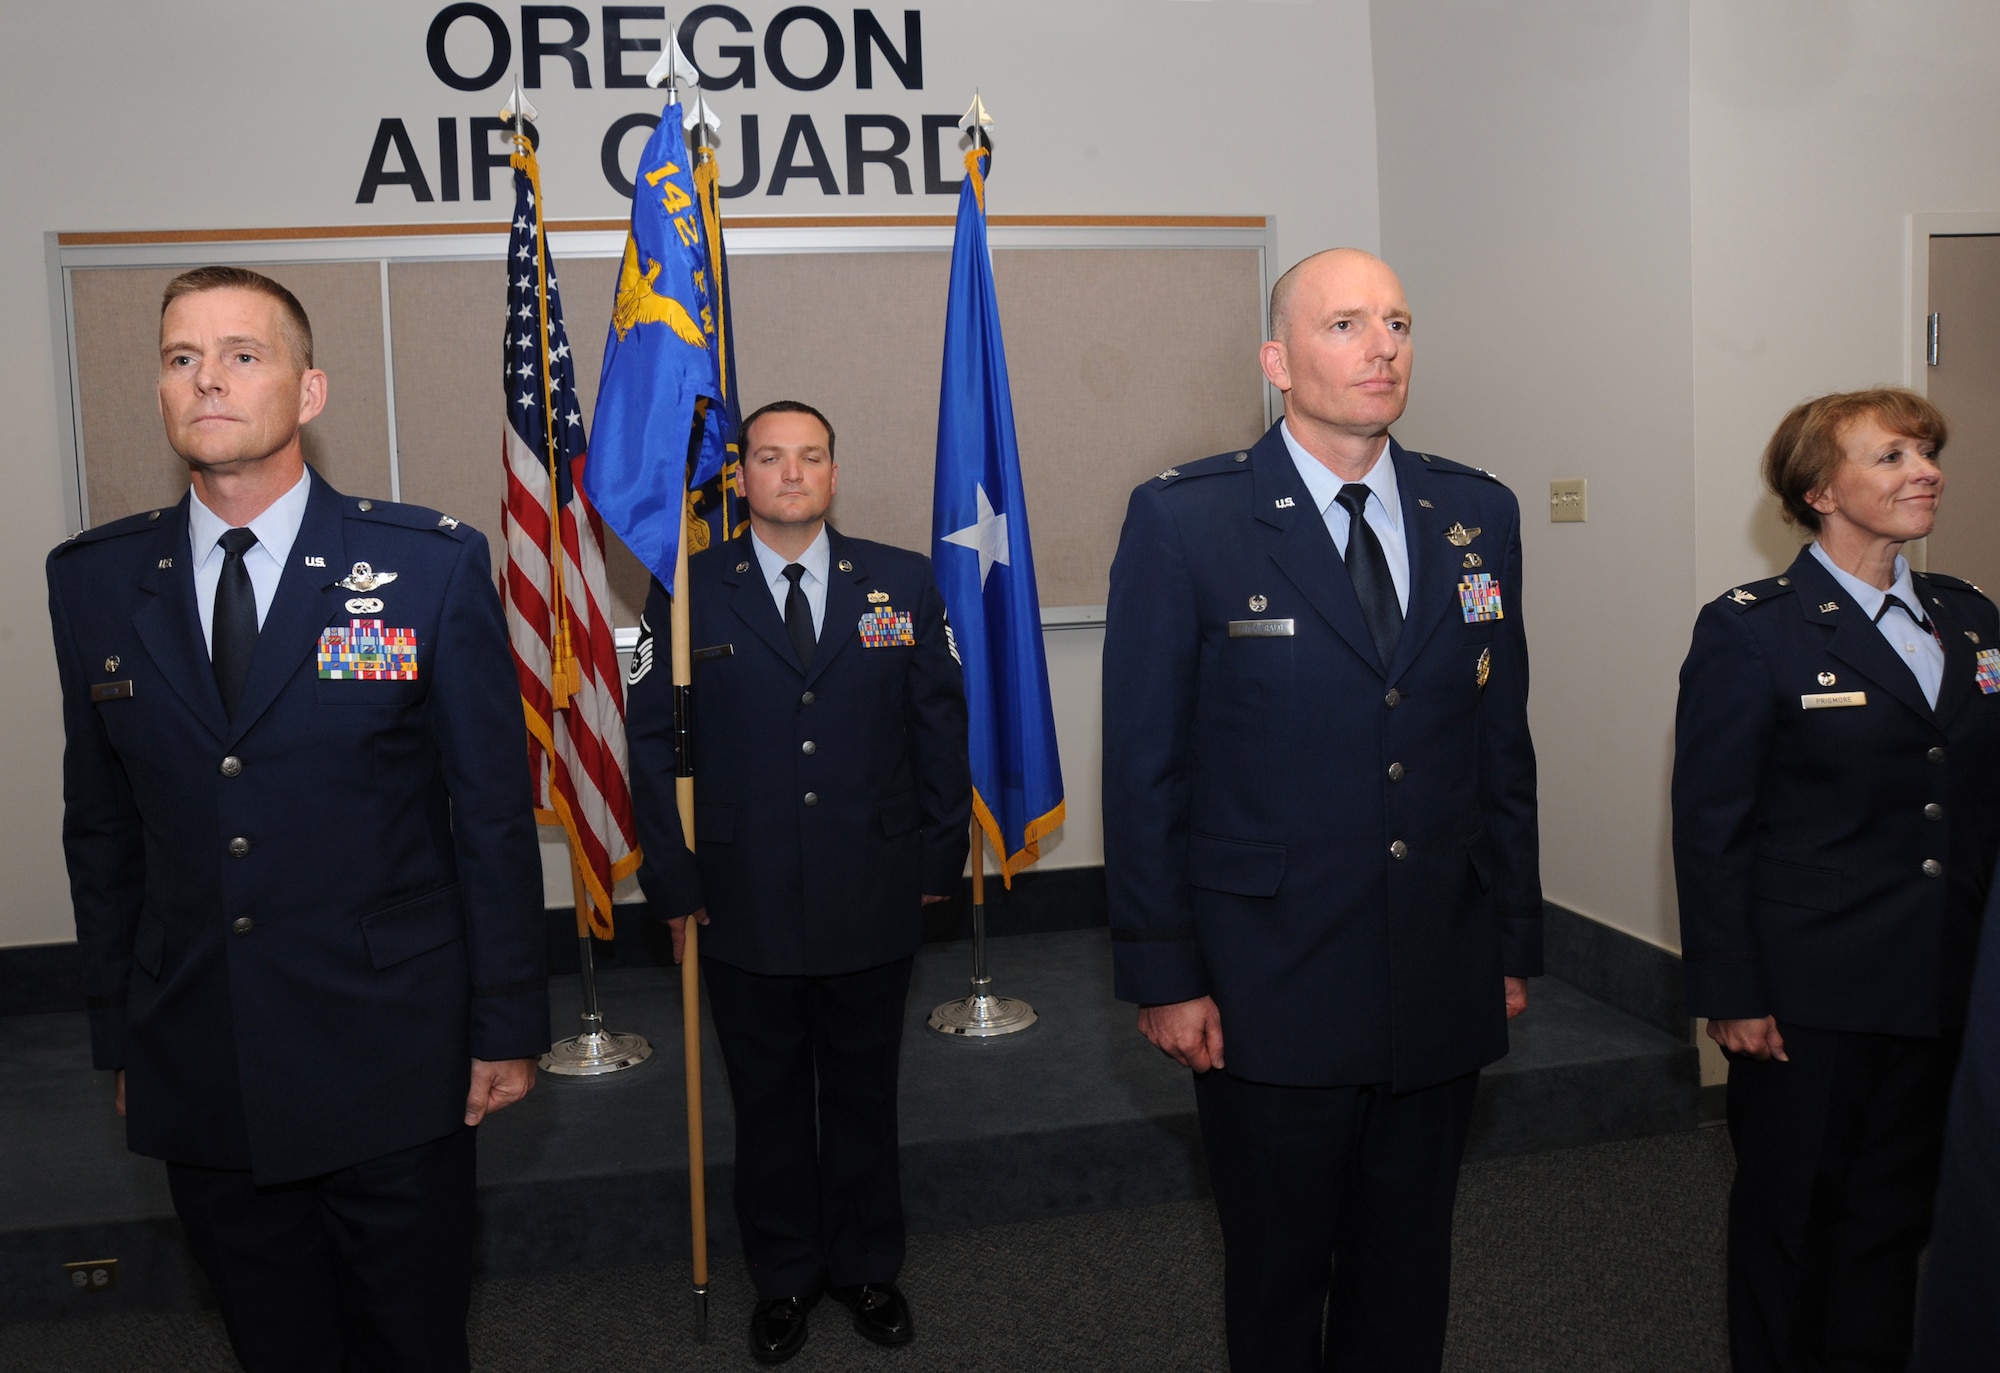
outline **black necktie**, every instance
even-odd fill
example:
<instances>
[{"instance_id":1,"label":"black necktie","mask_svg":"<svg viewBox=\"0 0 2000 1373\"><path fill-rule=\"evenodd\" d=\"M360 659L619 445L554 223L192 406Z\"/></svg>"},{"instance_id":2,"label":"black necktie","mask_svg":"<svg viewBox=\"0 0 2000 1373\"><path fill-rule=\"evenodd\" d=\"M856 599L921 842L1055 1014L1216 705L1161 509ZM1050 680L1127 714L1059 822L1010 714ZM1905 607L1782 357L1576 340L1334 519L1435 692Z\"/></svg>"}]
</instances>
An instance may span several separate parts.
<instances>
[{"instance_id":1,"label":"black necktie","mask_svg":"<svg viewBox=\"0 0 2000 1373\"><path fill-rule=\"evenodd\" d=\"M247 675L259 631L255 593L242 556L259 540L249 528L230 528L218 540L226 554L215 593L211 627L211 653L213 670L227 713L233 715Z\"/></svg>"},{"instance_id":2,"label":"black necktie","mask_svg":"<svg viewBox=\"0 0 2000 1373\"><path fill-rule=\"evenodd\" d=\"M1336 499L1351 515L1345 562L1385 672L1391 664L1400 630L1402 613L1383 548L1362 514L1371 489L1363 483L1344 484Z\"/></svg>"},{"instance_id":3,"label":"black necktie","mask_svg":"<svg viewBox=\"0 0 2000 1373\"><path fill-rule=\"evenodd\" d=\"M1897 596L1892 593L1885 596L1884 600L1875 617L1875 623L1879 623L1892 607L1900 609L1921 628L1930 633L1934 640L1942 644L1941 638L1932 622L1913 609Z\"/></svg>"},{"instance_id":4,"label":"black necktie","mask_svg":"<svg viewBox=\"0 0 2000 1373\"><path fill-rule=\"evenodd\" d=\"M802 588L801 581L806 569L796 563L785 566L783 574L790 584L785 603L785 623L801 668L809 667L814 651L816 636L810 604Z\"/></svg>"}]
</instances>

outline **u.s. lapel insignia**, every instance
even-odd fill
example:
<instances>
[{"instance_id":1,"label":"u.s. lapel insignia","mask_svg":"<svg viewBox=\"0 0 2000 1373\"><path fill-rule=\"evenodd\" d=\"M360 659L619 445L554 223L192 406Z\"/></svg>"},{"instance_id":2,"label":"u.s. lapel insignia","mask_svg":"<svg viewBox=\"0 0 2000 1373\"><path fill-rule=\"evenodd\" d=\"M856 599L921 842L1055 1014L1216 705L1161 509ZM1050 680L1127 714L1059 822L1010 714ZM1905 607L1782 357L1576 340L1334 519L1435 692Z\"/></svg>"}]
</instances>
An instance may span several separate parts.
<instances>
[{"instance_id":1,"label":"u.s. lapel insignia","mask_svg":"<svg viewBox=\"0 0 2000 1373\"><path fill-rule=\"evenodd\" d=\"M308 568L321 569L326 567L324 556L305 556L303 565Z\"/></svg>"},{"instance_id":2,"label":"u.s. lapel insignia","mask_svg":"<svg viewBox=\"0 0 2000 1373\"><path fill-rule=\"evenodd\" d=\"M1473 569L1481 567L1484 561L1478 553L1467 552L1464 557L1462 566L1466 569Z\"/></svg>"},{"instance_id":3,"label":"u.s. lapel insignia","mask_svg":"<svg viewBox=\"0 0 2000 1373\"><path fill-rule=\"evenodd\" d=\"M1829 614L1837 611L1840 607L1836 601L1829 601L1818 605L1818 612L1822 614Z\"/></svg>"},{"instance_id":4,"label":"u.s. lapel insignia","mask_svg":"<svg viewBox=\"0 0 2000 1373\"><path fill-rule=\"evenodd\" d=\"M1295 508L1295 501L1293 497L1287 496L1277 499L1274 503L1274 508L1280 509Z\"/></svg>"},{"instance_id":5,"label":"u.s. lapel insignia","mask_svg":"<svg viewBox=\"0 0 2000 1373\"><path fill-rule=\"evenodd\" d=\"M1434 508L1431 502L1427 499L1419 498L1417 503L1421 508L1428 509Z\"/></svg>"},{"instance_id":6,"label":"u.s. lapel insignia","mask_svg":"<svg viewBox=\"0 0 2000 1373\"><path fill-rule=\"evenodd\" d=\"M1728 593L1728 598L1740 605L1748 605L1757 601L1758 597L1745 589L1738 587Z\"/></svg>"},{"instance_id":7,"label":"u.s. lapel insignia","mask_svg":"<svg viewBox=\"0 0 2000 1373\"><path fill-rule=\"evenodd\" d=\"M1817 676L1818 684L1825 687L1830 687L1836 684L1837 680L1836 674L1830 671L1821 671Z\"/></svg>"},{"instance_id":8,"label":"u.s. lapel insignia","mask_svg":"<svg viewBox=\"0 0 2000 1373\"><path fill-rule=\"evenodd\" d=\"M114 654L106 658L104 664L104 670L108 673L116 671L121 664L122 660L120 656Z\"/></svg>"},{"instance_id":9,"label":"u.s. lapel insignia","mask_svg":"<svg viewBox=\"0 0 2000 1373\"><path fill-rule=\"evenodd\" d=\"M380 598L351 598L345 602L345 610L352 615L372 615L380 613L385 605Z\"/></svg>"},{"instance_id":10,"label":"u.s. lapel insignia","mask_svg":"<svg viewBox=\"0 0 2000 1373\"><path fill-rule=\"evenodd\" d=\"M837 563L838 570L844 573L850 573L854 570L852 564L849 560L843 559Z\"/></svg>"},{"instance_id":11,"label":"u.s. lapel insignia","mask_svg":"<svg viewBox=\"0 0 2000 1373\"><path fill-rule=\"evenodd\" d=\"M1482 649L1476 665L1476 685L1483 690L1489 679L1491 658L1490 647Z\"/></svg>"},{"instance_id":12,"label":"u.s. lapel insignia","mask_svg":"<svg viewBox=\"0 0 2000 1373\"><path fill-rule=\"evenodd\" d=\"M1464 547L1477 538L1482 531L1480 527L1466 528L1461 523L1455 522L1444 534L1453 546Z\"/></svg>"},{"instance_id":13,"label":"u.s. lapel insignia","mask_svg":"<svg viewBox=\"0 0 2000 1373\"><path fill-rule=\"evenodd\" d=\"M876 590L868 593L866 599L872 604L884 604L890 600L889 593Z\"/></svg>"},{"instance_id":14,"label":"u.s. lapel insignia","mask_svg":"<svg viewBox=\"0 0 2000 1373\"><path fill-rule=\"evenodd\" d=\"M399 574L392 572L377 572L366 562L356 562L348 576L338 580L335 584L344 589L364 593L369 592L396 580Z\"/></svg>"},{"instance_id":15,"label":"u.s. lapel insignia","mask_svg":"<svg viewBox=\"0 0 2000 1373\"><path fill-rule=\"evenodd\" d=\"M170 570L173 566L173 559L170 557L158 559L156 566L156 570Z\"/></svg>"},{"instance_id":16,"label":"u.s. lapel insignia","mask_svg":"<svg viewBox=\"0 0 2000 1373\"><path fill-rule=\"evenodd\" d=\"M1268 608L1268 599L1262 594L1255 594L1249 597L1247 604L1252 613L1261 613Z\"/></svg>"}]
</instances>

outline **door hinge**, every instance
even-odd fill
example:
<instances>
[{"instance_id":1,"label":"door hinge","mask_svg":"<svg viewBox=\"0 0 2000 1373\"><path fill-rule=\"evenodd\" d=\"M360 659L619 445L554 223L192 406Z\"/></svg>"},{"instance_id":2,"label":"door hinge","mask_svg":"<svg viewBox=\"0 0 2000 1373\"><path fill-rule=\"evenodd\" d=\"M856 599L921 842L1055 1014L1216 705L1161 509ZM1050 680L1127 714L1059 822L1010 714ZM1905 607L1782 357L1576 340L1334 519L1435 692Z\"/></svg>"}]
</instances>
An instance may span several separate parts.
<instances>
[{"instance_id":1,"label":"door hinge","mask_svg":"<svg viewBox=\"0 0 2000 1373\"><path fill-rule=\"evenodd\" d=\"M1935 367L1939 366L1939 351L1940 317L1938 312L1932 312L1927 316L1926 333L1926 355L1928 366Z\"/></svg>"}]
</instances>

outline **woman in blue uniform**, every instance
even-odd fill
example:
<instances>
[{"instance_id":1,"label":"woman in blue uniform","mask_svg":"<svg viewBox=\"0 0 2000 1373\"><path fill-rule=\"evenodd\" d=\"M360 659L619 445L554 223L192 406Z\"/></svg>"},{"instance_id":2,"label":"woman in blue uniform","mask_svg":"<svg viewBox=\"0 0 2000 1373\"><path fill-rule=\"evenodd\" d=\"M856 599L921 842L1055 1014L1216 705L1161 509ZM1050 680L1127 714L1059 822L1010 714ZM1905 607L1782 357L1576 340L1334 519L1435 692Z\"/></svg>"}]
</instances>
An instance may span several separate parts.
<instances>
[{"instance_id":1,"label":"woman in blue uniform","mask_svg":"<svg viewBox=\"0 0 2000 1373\"><path fill-rule=\"evenodd\" d=\"M2000 839L2000 612L1969 582L1910 568L1902 549L1932 532L1944 486L1945 418L1920 395L1884 388L1822 397L1793 408L1768 443L1763 473L1787 520L1813 537L1783 576L1737 586L1701 610L1681 676L1673 786L1674 841L1689 1005L1731 1060L1726 1109L1737 1165L1729 1222L1729 1325L1736 1371L1902 1369L1910 1350L1918 1256L1927 1239L1948 1089L1964 1022L1978 924Z\"/></svg>"}]
</instances>

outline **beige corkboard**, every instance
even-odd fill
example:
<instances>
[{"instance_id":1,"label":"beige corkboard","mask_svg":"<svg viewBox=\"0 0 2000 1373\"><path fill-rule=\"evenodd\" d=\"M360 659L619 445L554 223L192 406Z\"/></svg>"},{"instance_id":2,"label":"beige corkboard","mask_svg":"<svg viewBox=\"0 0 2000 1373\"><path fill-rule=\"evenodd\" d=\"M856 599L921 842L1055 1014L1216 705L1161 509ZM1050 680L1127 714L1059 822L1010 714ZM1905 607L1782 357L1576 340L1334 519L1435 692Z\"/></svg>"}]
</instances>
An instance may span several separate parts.
<instances>
[{"instance_id":1,"label":"beige corkboard","mask_svg":"<svg viewBox=\"0 0 2000 1373\"><path fill-rule=\"evenodd\" d=\"M167 445L157 403L160 296L180 268L98 268L75 271L71 276L84 481L91 525L177 502L188 487L186 467ZM361 261L257 268L292 289L314 325L315 364L330 376L327 410L304 431L307 458L335 487L359 495L389 495L389 458L379 264Z\"/></svg>"},{"instance_id":2,"label":"beige corkboard","mask_svg":"<svg viewBox=\"0 0 2000 1373\"><path fill-rule=\"evenodd\" d=\"M994 262L1043 605L1102 605L1128 492L1163 467L1250 442L1264 427L1263 389L1255 354L1262 335L1262 263L1254 248L1002 249ZM832 517L846 533L928 551L948 254L904 252L740 254L730 263L743 409L777 398L803 399L826 411L837 430L841 489ZM389 268L401 498L442 509L495 535L502 492L499 365L505 324L502 262L400 261ZM158 288L171 273L97 269L74 273L92 521L101 521L98 434L119 453L145 437L167 473L135 501L128 494L158 474L129 462L107 474L104 500L126 511L176 497L184 482L161 441L152 396ZM388 492L378 267L372 263L278 269L312 313L334 399L313 429L320 469L345 490ZM559 264L564 307L586 414L594 401L617 265L613 258L574 259ZM621 547L609 550L615 621L635 625L647 577ZM136 383L128 375L142 339L145 371ZM354 467L354 453L375 454L375 467Z\"/></svg>"}]
</instances>

